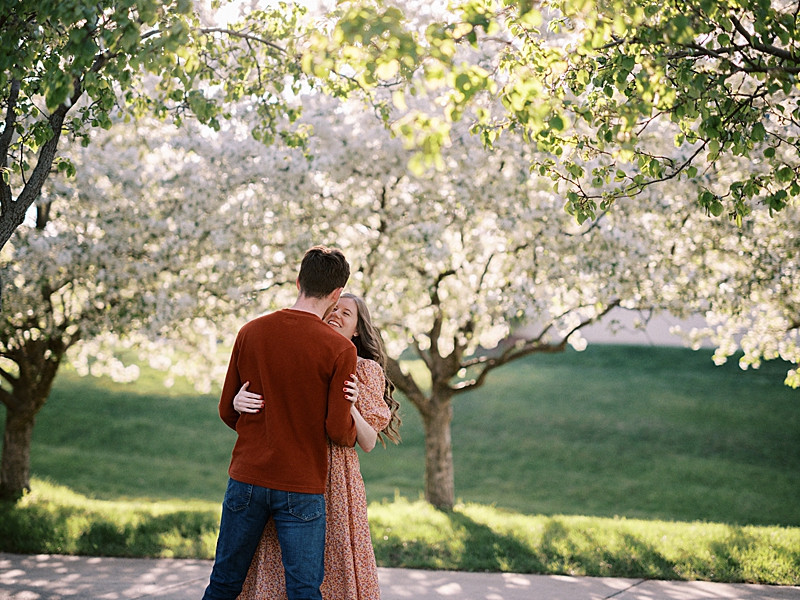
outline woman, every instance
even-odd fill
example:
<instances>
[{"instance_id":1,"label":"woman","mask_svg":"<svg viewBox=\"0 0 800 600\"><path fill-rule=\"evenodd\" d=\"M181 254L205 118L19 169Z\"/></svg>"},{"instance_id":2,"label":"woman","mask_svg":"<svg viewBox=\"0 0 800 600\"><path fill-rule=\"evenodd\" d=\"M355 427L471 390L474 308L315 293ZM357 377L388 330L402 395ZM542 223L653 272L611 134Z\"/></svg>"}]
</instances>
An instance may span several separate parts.
<instances>
[{"instance_id":1,"label":"woman","mask_svg":"<svg viewBox=\"0 0 800 600\"><path fill-rule=\"evenodd\" d=\"M366 496L356 449L335 445L329 442L329 473L326 494L326 526L325 577L321 589L324 600L378 600L380 596L376 563L369 530ZM400 439L396 428L402 423L397 413L399 403L392 397L394 386L385 374L385 355L380 335L372 324L368 309L362 299L351 294L342 294L338 304L326 318L326 323L353 342L357 348L358 360L356 376L359 385L353 384L349 391L353 404L351 411L356 423L358 445L368 453L379 438L385 447L381 433L397 444ZM286 599L285 582L279 545L274 525L270 519L266 527L239 600ZM264 405L259 396L246 391L246 383L234 399L234 406L238 412L256 412Z\"/></svg>"}]
</instances>

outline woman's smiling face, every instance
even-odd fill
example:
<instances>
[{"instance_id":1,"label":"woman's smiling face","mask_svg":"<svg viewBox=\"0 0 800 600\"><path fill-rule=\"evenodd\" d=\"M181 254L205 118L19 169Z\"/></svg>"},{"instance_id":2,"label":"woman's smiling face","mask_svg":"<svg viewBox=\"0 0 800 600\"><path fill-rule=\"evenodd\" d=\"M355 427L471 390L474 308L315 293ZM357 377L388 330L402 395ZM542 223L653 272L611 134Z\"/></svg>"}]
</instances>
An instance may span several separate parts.
<instances>
[{"instance_id":1,"label":"woman's smiling face","mask_svg":"<svg viewBox=\"0 0 800 600\"><path fill-rule=\"evenodd\" d=\"M326 323L348 339L352 339L356 333L358 315L356 302L350 298L340 298L338 302L326 319Z\"/></svg>"}]
</instances>

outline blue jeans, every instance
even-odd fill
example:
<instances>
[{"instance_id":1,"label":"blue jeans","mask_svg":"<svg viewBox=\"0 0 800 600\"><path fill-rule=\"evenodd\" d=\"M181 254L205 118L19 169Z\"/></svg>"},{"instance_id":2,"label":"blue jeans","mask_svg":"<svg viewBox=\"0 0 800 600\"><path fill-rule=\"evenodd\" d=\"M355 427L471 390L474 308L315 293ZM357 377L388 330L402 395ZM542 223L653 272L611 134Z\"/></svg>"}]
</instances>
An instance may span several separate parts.
<instances>
[{"instance_id":1,"label":"blue jeans","mask_svg":"<svg viewBox=\"0 0 800 600\"><path fill-rule=\"evenodd\" d=\"M286 581L288 600L321 600L320 586L324 578L325 512L324 495L282 491L266 488L229 479L223 506L214 567L202 600L235 600L241 591L264 528L270 516L274 520L281 549Z\"/></svg>"}]
</instances>

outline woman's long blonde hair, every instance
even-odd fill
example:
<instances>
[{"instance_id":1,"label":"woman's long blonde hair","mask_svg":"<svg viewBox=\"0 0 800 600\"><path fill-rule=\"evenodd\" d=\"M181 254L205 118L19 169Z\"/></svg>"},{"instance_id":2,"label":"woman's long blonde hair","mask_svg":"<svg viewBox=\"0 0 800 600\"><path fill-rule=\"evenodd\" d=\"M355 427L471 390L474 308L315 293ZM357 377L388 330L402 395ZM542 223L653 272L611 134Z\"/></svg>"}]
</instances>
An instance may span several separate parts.
<instances>
[{"instance_id":1,"label":"woman's long blonde hair","mask_svg":"<svg viewBox=\"0 0 800 600\"><path fill-rule=\"evenodd\" d=\"M350 293L342 293L341 298L351 298L357 305L357 318L356 335L351 339L356 347L358 356L375 361L381 368L384 374L385 382L383 398L390 410L391 416L390 423L377 435L385 448L385 443L381 433L396 444L400 442L401 438L398 429L402 422L398 412L399 402L392 397L395 387L386 374L386 355L380 333L377 328L373 325L369 311L363 299Z\"/></svg>"}]
</instances>

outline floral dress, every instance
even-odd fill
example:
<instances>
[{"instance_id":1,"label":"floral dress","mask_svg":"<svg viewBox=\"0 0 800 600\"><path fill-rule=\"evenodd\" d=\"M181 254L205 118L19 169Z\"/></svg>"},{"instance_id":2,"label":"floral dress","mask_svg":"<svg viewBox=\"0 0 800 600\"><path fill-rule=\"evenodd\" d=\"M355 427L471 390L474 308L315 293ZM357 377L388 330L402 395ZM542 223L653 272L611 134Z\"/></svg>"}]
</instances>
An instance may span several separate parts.
<instances>
[{"instance_id":1,"label":"floral dress","mask_svg":"<svg viewBox=\"0 0 800 600\"><path fill-rule=\"evenodd\" d=\"M325 576L321 589L323 600L379 600L380 594L376 563L369 530L366 495L356 449L333 444L328 441L329 471L326 493L326 529ZM239 600L286 600L285 581L280 548L273 520L269 519L252 562ZM356 371L359 395L356 407L366 421L377 431L381 431L390 421L391 413L383 399L385 380L381 367L373 361L359 357Z\"/></svg>"}]
</instances>

